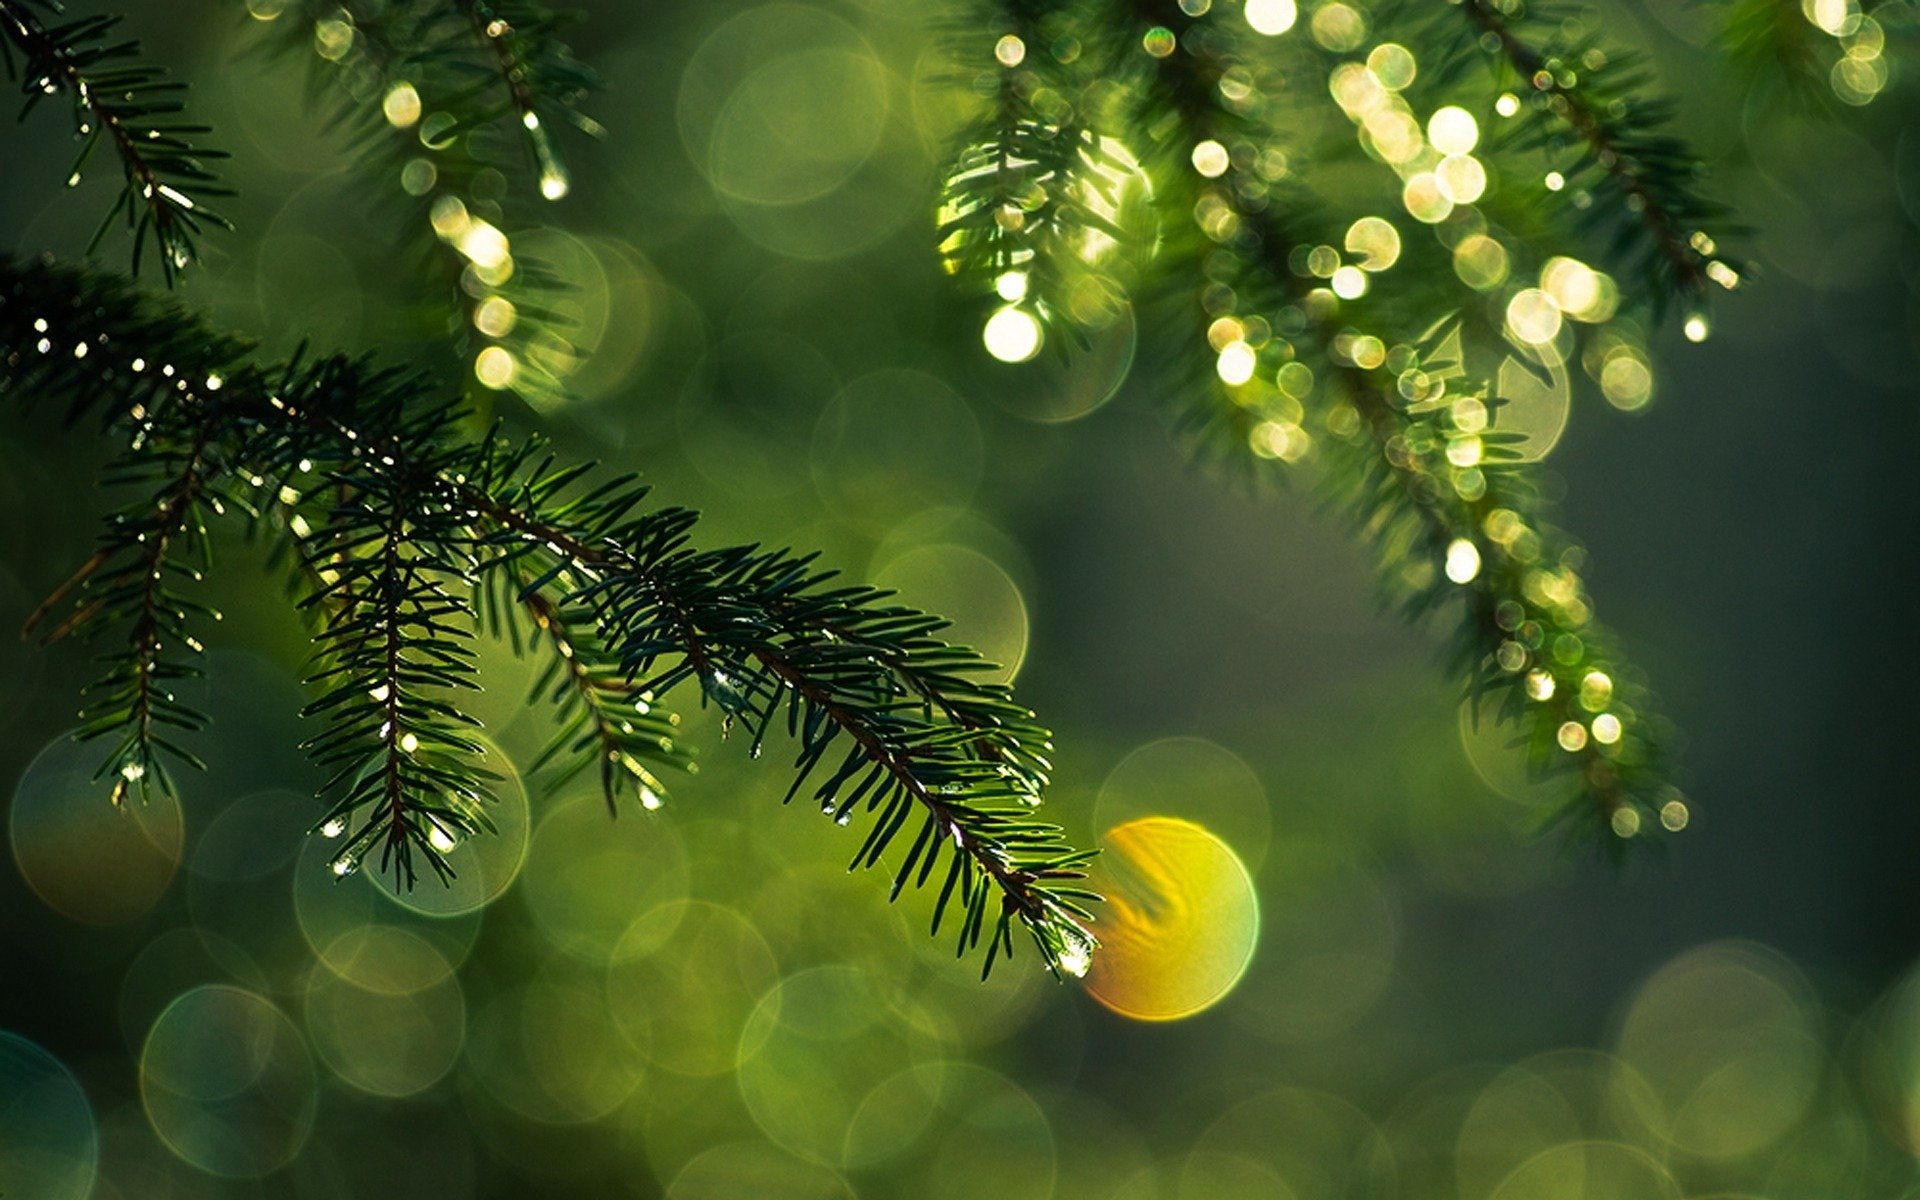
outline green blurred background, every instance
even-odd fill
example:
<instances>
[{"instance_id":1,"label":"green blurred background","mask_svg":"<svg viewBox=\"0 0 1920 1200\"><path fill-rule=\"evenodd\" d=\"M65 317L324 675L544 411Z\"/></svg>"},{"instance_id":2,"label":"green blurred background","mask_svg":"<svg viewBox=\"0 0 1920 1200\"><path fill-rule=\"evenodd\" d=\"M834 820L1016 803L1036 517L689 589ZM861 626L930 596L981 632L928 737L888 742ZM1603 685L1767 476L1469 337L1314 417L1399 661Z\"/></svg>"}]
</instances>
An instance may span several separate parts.
<instances>
[{"instance_id":1,"label":"green blurred background","mask_svg":"<svg viewBox=\"0 0 1920 1200\"><path fill-rule=\"evenodd\" d=\"M180 803L120 817L85 779L92 751L65 744L88 654L0 638L0 782L12 854L0 871L0 1159L9 1195L156 1197L538 1196L1447 1197L1907 1197L1920 1185L1920 939L1912 597L1920 118L1906 83L1837 118L1754 96L1707 48L1704 6L1607 6L1613 40L1651 46L1724 195L1754 224L1762 281L1723 300L1704 346L1660 336L1654 402L1629 415L1581 393L1550 465L1565 485L1564 520L1589 542L1592 589L1683 729L1692 827L1623 871L1530 833L1542 803L1496 738L1464 732L1430 632L1409 631L1373 604L1368 550L1303 494L1209 478L1169 438L1152 333L1126 322L1073 363L994 364L936 266L930 216L956 113L924 6L903 0L808 4L593 5L573 43L607 85L590 106L611 135L571 151L576 185L532 247L574 280L580 400L537 417L506 396L497 411L551 432L568 450L646 472L664 500L707 510L705 539L794 543L954 619L1057 730L1055 813L1081 840L1148 813L1195 820L1232 846L1257 883L1259 936L1249 971L1216 1007L1179 1023L1135 1023L1040 975L1028 950L985 986L924 934L924 906L885 907L882 875L845 875L848 832L780 799L786 775L687 711L701 766L661 811L608 818L596 795L509 787L498 842L474 849L501 896L416 894L400 905L364 876L333 887L303 832L316 814L296 709L306 639L253 550L235 541L211 587L227 614L204 687L216 724ZM351 170L308 103L303 69L259 53L263 27L234 5L148 5L130 24L195 83L194 103L232 152L237 236L208 238L211 266L186 295L283 353L298 343L379 350L426 305L393 198ZM0 436L0 625L12 628L83 556L110 497L93 483L106 450L90 433L9 411ZM70 192L63 113L0 129L0 247L75 255L107 200L106 171ZM508 651L491 647L479 714L508 760L527 761L544 739Z\"/></svg>"}]
</instances>

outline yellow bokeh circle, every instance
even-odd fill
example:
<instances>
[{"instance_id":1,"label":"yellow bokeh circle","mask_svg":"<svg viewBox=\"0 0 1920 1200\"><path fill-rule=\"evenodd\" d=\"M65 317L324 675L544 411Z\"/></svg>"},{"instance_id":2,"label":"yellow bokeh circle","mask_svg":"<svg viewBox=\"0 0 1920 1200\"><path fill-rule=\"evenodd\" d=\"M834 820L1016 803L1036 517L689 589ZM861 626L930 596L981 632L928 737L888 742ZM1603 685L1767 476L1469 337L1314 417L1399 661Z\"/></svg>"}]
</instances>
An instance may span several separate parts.
<instances>
[{"instance_id":1,"label":"yellow bokeh circle","mask_svg":"<svg viewBox=\"0 0 1920 1200\"><path fill-rule=\"evenodd\" d=\"M1102 943L1085 982L1088 991L1108 1009L1137 1020L1164 1021L1189 1017L1217 1003L1239 982L1251 960L1261 924L1258 899L1247 868L1222 840L1198 824L1172 818L1148 817L1110 829L1102 840L1104 852L1095 867L1096 888L1106 897L1093 928Z\"/></svg>"}]
</instances>

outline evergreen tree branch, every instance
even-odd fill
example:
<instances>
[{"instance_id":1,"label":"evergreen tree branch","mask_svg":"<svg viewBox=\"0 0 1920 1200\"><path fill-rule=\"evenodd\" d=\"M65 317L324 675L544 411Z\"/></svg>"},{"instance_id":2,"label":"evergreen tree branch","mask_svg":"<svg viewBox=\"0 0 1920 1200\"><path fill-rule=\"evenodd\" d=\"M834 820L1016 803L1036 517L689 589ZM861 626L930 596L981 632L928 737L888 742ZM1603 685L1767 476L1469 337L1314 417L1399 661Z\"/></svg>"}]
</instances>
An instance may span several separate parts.
<instances>
[{"instance_id":1,"label":"evergreen tree branch","mask_svg":"<svg viewBox=\"0 0 1920 1200\"><path fill-rule=\"evenodd\" d=\"M144 802L156 783L164 793L173 790L165 761L170 755L198 767L199 761L164 730L192 731L204 724L200 715L179 700L171 689L181 681L199 676L200 641L187 630L190 617L218 617L177 590L177 582L197 582L210 557L202 507L218 502L208 494L217 470L206 435L182 430L178 446L150 420L139 424L132 450L122 458L117 483L157 485L157 492L117 513L109 523L102 548L28 618L24 631L32 635L59 600L74 592L72 611L40 638L44 645L74 634L90 639L116 625L127 628L124 648L104 655L108 670L89 686L77 736L85 740L112 735L116 743L95 778L112 778L112 802L119 806L136 787Z\"/></svg>"},{"instance_id":2,"label":"evergreen tree branch","mask_svg":"<svg viewBox=\"0 0 1920 1200\"><path fill-rule=\"evenodd\" d=\"M489 389L510 390L539 407L550 407L565 396L565 382L579 355L554 304L564 288L549 267L514 246L514 238L533 221L523 213L518 187L501 196L480 184L489 178L522 176L529 158L535 167L531 188L552 201L565 196L571 183L552 130L566 124L597 135L600 127L576 107L596 80L551 36L560 19L537 4L418 1L382 4L353 0L344 5L305 0L286 14L278 49L307 60L360 167L384 188L398 187L414 239L455 320L444 323L436 306L433 333L448 332L462 372Z\"/></svg>"},{"instance_id":3,"label":"evergreen tree branch","mask_svg":"<svg viewBox=\"0 0 1920 1200\"><path fill-rule=\"evenodd\" d=\"M954 33L954 84L989 93L992 98L962 135L962 149L944 182L937 224L944 266L977 295L1006 303L1084 343L1081 329L1109 311L1119 296L1107 270L1117 248L1131 239L1121 223L1128 167L1090 123L1092 102L1081 79L1060 53L1078 54L1070 7L1047 0L1003 0L985 6L980 20Z\"/></svg>"},{"instance_id":4,"label":"evergreen tree branch","mask_svg":"<svg viewBox=\"0 0 1920 1200\"><path fill-rule=\"evenodd\" d=\"M885 595L868 589L825 589L831 577L812 572L809 558L745 547L699 554L684 545L694 514L673 508L626 521L637 495L615 488L571 508L572 520L549 519L539 498L563 490L539 468L520 479L521 456L508 453L487 469L473 471L460 493L509 547L550 559L549 574L572 576L637 686L662 693L691 676L709 699L749 732L755 757L779 716L801 741L790 798L827 762L838 737L852 743L812 795L823 811L845 825L857 810L878 815L850 867L874 865L917 807L923 814L921 834L895 874L895 895L913 878L926 882L947 842L954 848L933 924L937 932L951 897L964 907L958 950L976 947L990 915L995 919L983 970L1011 946L1011 922L1021 921L1051 964L1081 967L1090 948L1071 918L1086 915L1079 895L1058 886L1080 877L1087 857L1064 846L1055 827L1034 823L1029 814L1045 781L1045 734L1001 687L972 680L991 666L927 635L945 623L880 602Z\"/></svg>"},{"instance_id":5,"label":"evergreen tree branch","mask_svg":"<svg viewBox=\"0 0 1920 1200\"><path fill-rule=\"evenodd\" d=\"M410 880L414 854L444 873L447 843L484 826L485 780L467 719L448 698L471 685L472 588L505 571L526 597L549 592L561 613L586 613L631 694L663 693L689 678L760 746L778 719L799 742L792 795L812 776L814 799L842 825L863 813L870 825L852 866L874 866L917 811L921 832L894 875L894 892L928 883L945 848L948 869L935 908L935 927L958 904L958 951L985 949L983 971L1012 949L1015 925L1029 932L1050 970L1084 971L1094 943L1081 924L1094 897L1079 885L1087 858L1031 813L1045 779L1046 734L1000 685L979 681L990 665L931 636L940 624L867 588L837 587L804 556L750 547L698 551L688 541L696 516L681 508L638 512L647 490L627 478L588 486L585 467L555 467L538 439L514 440L498 430L475 445L449 438L459 413L449 404L423 405L420 379L344 357L263 369L247 360L245 348L116 281L59 267L0 261L0 391L65 400L71 416L104 409L111 423L124 423L128 395L149 399L228 456L236 477L263 491L295 478L345 490L305 558L324 588L307 605L339 604L322 635L321 695L308 709L330 723L308 748L335 771L327 789L336 799L321 832L346 838L335 869L348 871L378 844L382 867ZM31 320L96 348L84 361L36 349ZM143 335L170 349L166 359L135 358ZM155 372L177 385L154 389Z\"/></svg>"},{"instance_id":6,"label":"evergreen tree branch","mask_svg":"<svg viewBox=\"0 0 1920 1200\"><path fill-rule=\"evenodd\" d=\"M207 127L177 120L185 105L177 98L187 85L167 80L164 69L138 63L139 42L109 40L121 20L113 16L86 17L50 26L36 16L35 9L58 13L58 6L38 0L0 0L0 59L25 96L23 117L46 96L64 92L72 103L76 130L83 143L67 178L68 186L78 186L83 170L103 141L111 146L126 179L123 190L98 227L87 250L90 254L119 216L133 234L132 269L138 273L148 238L152 239L164 279L170 284L197 256L197 241L207 225L231 229L229 222L205 201L230 194L204 162L226 156L222 151L195 146L191 139L208 132Z\"/></svg>"},{"instance_id":7,"label":"evergreen tree branch","mask_svg":"<svg viewBox=\"0 0 1920 1200\"><path fill-rule=\"evenodd\" d=\"M1526 96L1539 117L1533 137L1522 147L1543 150L1550 160L1567 161L1558 149L1567 136L1581 153L1568 163L1562 190L1578 196L1584 179L1592 179L1613 196L1617 208L1591 207L1579 219L1590 226L1602 226L1622 211L1639 238L1611 237L1608 245L1623 266L1642 277L1657 308L1676 298L1697 311L1713 282L1729 289L1737 285L1747 267L1721 254L1718 242L1740 231L1725 227L1727 207L1702 195L1694 185L1702 166L1691 148L1664 131L1673 110L1670 102L1642 98L1653 81L1640 56L1608 52L1597 36L1555 37L1536 45L1523 38L1520 29L1535 13L1525 4L1500 5L1491 0L1458 0L1458 7L1478 45Z\"/></svg>"},{"instance_id":8,"label":"evergreen tree branch","mask_svg":"<svg viewBox=\"0 0 1920 1200\"><path fill-rule=\"evenodd\" d=\"M657 809L664 801L667 789L653 768L691 768L686 751L676 742L677 715L656 710L652 693L637 689L609 653L594 624L592 611L576 605L570 610L526 574L517 570L510 580L536 629L545 637L550 653L547 666L532 684L533 697L546 697L562 716L562 726L528 769L531 776L554 764L562 764L549 785L557 787L597 761L601 788L610 812L616 811L620 793L630 791L644 810Z\"/></svg>"},{"instance_id":9,"label":"evergreen tree branch","mask_svg":"<svg viewBox=\"0 0 1920 1200\"><path fill-rule=\"evenodd\" d=\"M308 681L326 688L304 711L327 719L327 729L306 745L317 764L334 770L321 792L336 797L321 830L349 836L333 860L338 873L350 872L378 844L382 866L410 888L415 882L414 854L419 850L443 880L452 877L444 856L463 837L491 828L483 809L491 776L475 765L483 750L466 732L479 724L447 698L473 687L470 601L454 589L470 571L458 529L446 509L431 499L438 472L416 465L414 454L429 451L416 444L380 454L380 470L349 461L333 468L338 479L350 485L350 498L333 509L310 556L331 563L324 587L303 601L335 609L315 640L322 667Z\"/></svg>"},{"instance_id":10,"label":"evergreen tree branch","mask_svg":"<svg viewBox=\"0 0 1920 1200\"><path fill-rule=\"evenodd\" d=\"M543 6L518 0L455 0L476 38L490 54L518 125L522 128L539 170L538 186L543 197L557 201L570 191L570 177L549 131L555 115L588 132L598 133L600 127L578 111L576 101L598 84L593 74L574 60L567 48L549 36L562 20Z\"/></svg>"},{"instance_id":11,"label":"evergreen tree branch","mask_svg":"<svg viewBox=\"0 0 1920 1200\"><path fill-rule=\"evenodd\" d=\"M1226 103L1222 85L1236 65L1222 32L1170 0L1136 0L1116 24L1113 61L1136 76L1131 127L1152 133L1144 153L1169 220L1159 266L1199 349L1212 348L1221 359L1190 368L1186 421L1211 431L1215 447L1243 461L1280 458L1318 468L1324 491L1368 533L1382 555L1382 581L1410 617L1462 601L1451 659L1477 705L1489 698L1501 717L1518 722L1537 768L1574 774L1578 792L1562 812L1627 837L1660 820L1671 827L1685 822L1685 809L1667 781L1662 726L1593 617L1578 574L1579 551L1546 522L1539 486L1488 418L1496 403L1488 381L1467 376L1450 326L1421 337L1372 335L1391 322L1376 308L1344 304L1295 262L1308 249L1340 240L1314 221L1314 205L1246 172L1240 147L1264 141L1258 120ZM1149 28L1170 33L1159 54L1140 54L1140 35ZM1196 169L1209 145L1220 150L1205 172ZM1193 375L1219 380L1194 397Z\"/></svg>"}]
</instances>

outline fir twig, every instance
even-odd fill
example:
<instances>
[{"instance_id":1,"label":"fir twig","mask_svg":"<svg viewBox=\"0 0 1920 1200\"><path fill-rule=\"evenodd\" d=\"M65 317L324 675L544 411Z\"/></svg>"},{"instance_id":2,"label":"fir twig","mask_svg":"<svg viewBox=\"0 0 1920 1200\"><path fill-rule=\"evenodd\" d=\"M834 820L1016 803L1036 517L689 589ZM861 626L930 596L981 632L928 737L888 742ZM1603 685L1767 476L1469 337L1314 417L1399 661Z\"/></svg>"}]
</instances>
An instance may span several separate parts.
<instances>
[{"instance_id":1,"label":"fir twig","mask_svg":"<svg viewBox=\"0 0 1920 1200\"><path fill-rule=\"evenodd\" d=\"M222 151L195 146L191 139L208 132L207 126L182 121L184 83L168 80L163 69L138 62L139 42L111 40L121 20L115 16L83 17L52 26L41 22L34 9L58 14L58 5L37 0L0 0L0 59L24 95L23 117L47 96L64 92L73 104L76 131L83 141L65 182L77 187L86 165L104 140L118 158L126 181L119 198L102 219L87 249L90 254L120 216L133 235L132 267L137 275L150 237L168 285L197 257L197 240L207 224L230 229L229 221L206 204L207 198L231 195L204 163L226 156Z\"/></svg>"},{"instance_id":2,"label":"fir twig","mask_svg":"<svg viewBox=\"0 0 1920 1200\"><path fill-rule=\"evenodd\" d=\"M554 36L562 19L540 5L494 0L323 3L307 0L283 15L279 50L310 62L317 88L361 169L407 209L409 237L456 317L448 327L440 302L431 306L433 333L449 332L460 370L488 389L510 390L542 408L560 401L578 354L555 303L564 289L552 270L513 242L534 220L524 215L519 199L528 190L557 201L570 189L570 177L555 140L556 125L600 132L577 104L596 82ZM523 177L529 160L535 167L525 186L499 195L482 180Z\"/></svg>"},{"instance_id":3,"label":"fir twig","mask_svg":"<svg viewBox=\"0 0 1920 1200\"><path fill-rule=\"evenodd\" d=\"M156 485L157 491L111 518L100 549L27 619L25 633L37 633L56 605L72 593L72 611L40 636L44 645L74 634L89 639L117 625L126 627L125 647L103 655L108 670L90 686L77 737L83 740L111 736L116 740L95 778L112 778L111 801L119 806L135 788L144 802L153 787L173 791L166 761L169 756L198 767L200 761L165 730L194 731L204 720L172 692L181 681L199 676L200 641L186 628L191 617L218 617L179 590L181 582L197 582L209 560L209 545L201 508L218 501L206 494L218 469L203 431L167 430L156 421L136 418L137 431L116 472L116 483Z\"/></svg>"},{"instance_id":4,"label":"fir twig","mask_svg":"<svg viewBox=\"0 0 1920 1200\"><path fill-rule=\"evenodd\" d=\"M989 5L985 20L954 32L953 83L991 95L981 114L962 135L962 149L943 186L937 225L944 265L976 295L1004 303L1084 344L1083 328L1108 313L1118 299L1118 286L1109 279L1116 252L1131 239L1122 222L1127 166L1091 124L1091 102L1076 72L1061 57L1063 46L1076 53L1080 42L1067 34L1072 18L1067 7L1048 0L1007 0Z\"/></svg>"},{"instance_id":5,"label":"fir twig","mask_svg":"<svg viewBox=\"0 0 1920 1200\"><path fill-rule=\"evenodd\" d=\"M1727 207L1702 195L1695 185L1702 164L1691 148L1663 130L1672 115L1671 102L1644 98L1652 82L1641 56L1607 51L1595 34L1533 44L1522 38L1519 27L1533 15L1526 5L1498 6L1490 0L1458 0L1458 7L1481 47L1529 98L1540 119L1531 144L1567 166L1565 191L1577 195L1584 178L1597 178L1639 236L1639 249L1630 256L1623 252L1630 239L1614 238L1612 250L1647 280L1651 300L1659 307L1676 298L1697 312L1712 282L1729 289L1737 285L1746 267L1720 253L1719 242L1740 231L1725 226ZM1581 153L1570 162L1559 151L1559 134L1568 134ZM1588 224L1607 220L1607 209L1586 215Z\"/></svg>"}]
</instances>

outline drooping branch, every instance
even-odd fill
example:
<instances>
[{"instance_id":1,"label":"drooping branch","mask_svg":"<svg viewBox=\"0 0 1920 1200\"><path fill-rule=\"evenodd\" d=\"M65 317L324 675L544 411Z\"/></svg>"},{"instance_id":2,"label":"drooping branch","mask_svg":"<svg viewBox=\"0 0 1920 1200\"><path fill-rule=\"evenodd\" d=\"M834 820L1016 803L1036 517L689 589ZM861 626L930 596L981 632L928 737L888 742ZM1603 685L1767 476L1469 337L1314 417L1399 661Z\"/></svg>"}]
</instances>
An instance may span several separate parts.
<instances>
[{"instance_id":1,"label":"drooping branch","mask_svg":"<svg viewBox=\"0 0 1920 1200\"><path fill-rule=\"evenodd\" d=\"M917 869L924 880L946 843L954 847L944 895L957 895L966 908L960 947L975 946L983 930L989 896L1001 897L986 965L1010 943L1011 921L1019 919L1039 941L1049 960L1073 967L1088 950L1068 926L1082 911L1060 883L1079 878L1086 856L1064 848L1054 827L1035 824L1029 814L1045 781L1045 735L1000 687L968 678L987 669L976 657L923 636L938 624L911 610L874 606L884 595L865 589L827 590L803 557L743 550L696 553L684 545L692 514L672 509L623 521L634 498L615 490L563 523L540 516L538 504L503 501L500 495L550 495L559 490L534 477L510 484L519 469L511 455L501 465L471 471L459 494L513 551L552 558L551 572L574 577L627 671L658 692L694 677L706 696L746 727L756 752L782 712L801 742L791 796L825 761L838 736L852 743L840 764L813 792L822 809L844 825L859 806L878 817L851 866L873 866L914 809L923 811L926 831L896 873L895 894ZM924 712L900 702L918 697ZM867 644L844 636L857 628ZM936 905L935 928L947 904Z\"/></svg>"},{"instance_id":2,"label":"drooping branch","mask_svg":"<svg viewBox=\"0 0 1920 1200\"><path fill-rule=\"evenodd\" d=\"M1458 0L1458 9L1475 35L1474 40L1531 99L1542 128L1532 143L1553 153L1556 131L1564 131L1581 152L1557 189L1578 188L1582 168L1593 173L1611 190L1626 220L1640 230L1652 300L1659 306L1676 297L1696 311L1712 283L1731 289L1740 282L1743 267L1720 252L1719 240L1734 231L1723 229L1727 209L1695 189L1700 160L1683 142L1661 130L1671 113L1671 104L1644 98L1651 83L1636 57L1609 53L1595 37L1544 47L1524 41L1516 22L1525 18L1525 7L1504 10L1489 0ZM1705 334L1697 310L1688 335ZM1605 211L1584 218L1590 222L1605 217Z\"/></svg>"},{"instance_id":3,"label":"drooping branch","mask_svg":"<svg viewBox=\"0 0 1920 1200\"><path fill-rule=\"evenodd\" d=\"M1236 66L1222 32L1170 0L1138 0L1122 9L1130 31L1114 38L1120 65L1134 77L1132 127L1153 132L1144 152L1169 217L1159 269L1205 362L1182 386L1190 422L1211 429L1215 447L1244 461L1306 461L1381 551L1382 583L1412 617L1459 603L1453 665L1476 701L1490 697L1501 715L1518 723L1538 767L1575 774L1579 793L1565 811L1626 838L1659 822L1673 828L1685 822L1685 808L1667 780L1660 724L1592 616L1573 545L1547 523L1538 483L1491 419L1499 406L1489 380L1467 374L1454 339L1397 332L1378 307L1343 299L1300 265L1310 249L1342 240L1315 221L1313 204L1246 170L1263 128L1252 113L1229 105L1224 84ZM1168 36L1143 55L1141 34L1151 28Z\"/></svg>"},{"instance_id":4,"label":"drooping branch","mask_svg":"<svg viewBox=\"0 0 1920 1200\"><path fill-rule=\"evenodd\" d=\"M570 192L570 175L552 137L551 126L556 116L584 130L597 133L600 127L578 111L577 100L597 84L594 75L574 59L566 47L548 35L561 20L548 9L518 0L455 0L473 35L491 58L499 80L508 98L512 117L524 132L538 169L538 186L543 198L558 201Z\"/></svg>"},{"instance_id":5,"label":"drooping branch","mask_svg":"<svg viewBox=\"0 0 1920 1200\"><path fill-rule=\"evenodd\" d=\"M179 589L179 584L197 582L209 558L202 507L219 503L207 493L220 469L204 431L171 430L144 419L118 471L120 482L158 484L152 496L120 512L109 522L103 546L26 621L25 633L36 633L57 605L71 596L71 611L40 636L45 644L73 635L90 640L112 628L125 628L125 646L103 654L107 671L88 687L78 738L114 737L115 741L97 777L112 779L112 801L119 806L136 788L144 801L153 786L171 792L165 757L171 755L197 765L197 760L165 730L192 731L202 726L199 714L180 701L171 689L197 675L201 643L187 627L191 617L218 617Z\"/></svg>"},{"instance_id":6,"label":"drooping branch","mask_svg":"<svg viewBox=\"0 0 1920 1200\"><path fill-rule=\"evenodd\" d=\"M1017 344L995 350L1003 357L1022 357L1038 351L1039 329L1061 329L1071 340L1084 341L1084 329L1111 317L1121 290L1113 278L1123 246L1133 238L1125 227L1125 210L1137 184L1114 142L1095 127L1093 88L1078 66L1079 48L1071 7L1048 0L999 0L984 6L982 19L952 37L953 76L957 84L990 97L961 136L961 149L945 180L936 221L943 264L972 294L1003 306L997 319L1036 330L1031 350Z\"/></svg>"},{"instance_id":7,"label":"drooping branch","mask_svg":"<svg viewBox=\"0 0 1920 1200\"><path fill-rule=\"evenodd\" d=\"M129 391L200 431L234 463L236 476L275 488L291 469L344 490L307 558L326 587L309 604L339 603L322 636L321 696L311 708L330 722L310 748L335 772L325 833L346 838L335 868L351 869L378 842L384 867L406 875L417 852L439 869L449 842L484 825L485 781L465 715L448 698L470 684L471 581L507 570L526 596L552 587L561 610L588 614L624 684L643 696L690 679L760 746L778 717L799 741L794 791L820 770L812 795L842 825L862 811L872 823L854 863L874 866L914 811L922 814L922 833L895 874L895 895L910 878L924 885L945 849L948 867L934 922L959 902L961 953L987 942L984 967L1011 950L1015 923L1029 931L1050 970L1084 971L1093 943L1082 925L1092 895L1077 885L1087 860L1031 812L1045 779L1046 735L999 685L979 681L989 664L926 635L938 625L868 589L835 587L802 556L747 547L702 551L687 542L696 517L682 508L637 512L646 490L629 479L586 486L582 468L553 466L541 443L494 434L475 445L449 439L456 415L447 404L424 404L421 380L343 357L263 370L230 341L194 334L198 323L113 281L49 265L0 261L0 391L55 399L123 421ZM30 314L96 349L85 361L38 351L28 338ZM180 386L150 390L135 338L145 333L171 350L159 369Z\"/></svg>"},{"instance_id":8,"label":"drooping branch","mask_svg":"<svg viewBox=\"0 0 1920 1200\"><path fill-rule=\"evenodd\" d=\"M556 124L599 131L576 106L595 80L552 35L560 19L537 5L477 0L337 3L303 0L276 18L278 51L310 66L352 153L368 178L408 210L407 235L446 301L423 336L448 338L460 371L485 389L510 390L542 408L565 398L565 378L579 359L572 332L554 304L562 289L552 270L514 242L523 230L538 223L519 202L530 191L557 201L571 185L553 133ZM526 178L502 196L487 180ZM535 170L526 174L529 146Z\"/></svg>"},{"instance_id":9,"label":"drooping branch","mask_svg":"<svg viewBox=\"0 0 1920 1200\"><path fill-rule=\"evenodd\" d=\"M556 786L597 761L602 794L612 813L623 790L629 790L645 810L661 806L668 791L654 767L687 767L687 753L676 741L677 716L657 710L651 693L637 688L609 657L588 612L569 613L530 579L516 581L529 618L545 638L549 650L548 667L534 680L533 696L546 697L562 715L562 726L528 768L531 775L556 762L563 766L552 782Z\"/></svg>"}]
</instances>

